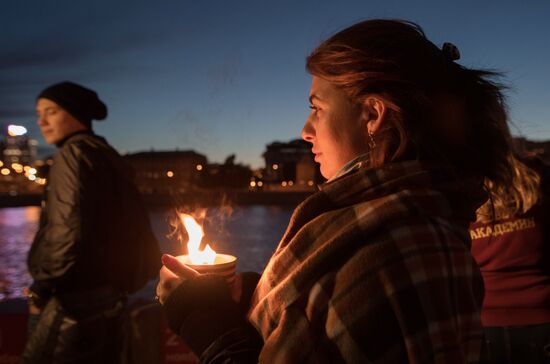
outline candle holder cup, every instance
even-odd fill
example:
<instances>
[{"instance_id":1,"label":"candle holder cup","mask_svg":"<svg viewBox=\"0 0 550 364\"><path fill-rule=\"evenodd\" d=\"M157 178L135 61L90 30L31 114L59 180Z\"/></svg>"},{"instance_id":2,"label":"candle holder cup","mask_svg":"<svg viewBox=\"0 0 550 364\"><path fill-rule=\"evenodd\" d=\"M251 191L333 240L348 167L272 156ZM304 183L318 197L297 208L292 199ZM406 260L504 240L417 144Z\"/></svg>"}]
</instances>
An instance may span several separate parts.
<instances>
[{"instance_id":1,"label":"candle holder cup","mask_svg":"<svg viewBox=\"0 0 550 364\"><path fill-rule=\"evenodd\" d=\"M236 277L236 267L237 257L227 254L216 254L215 260L213 264L199 264L199 265L191 263L189 255L182 255L176 257L179 261L193 269L202 274L209 273L219 275L225 278L227 284L231 287L235 283Z\"/></svg>"}]
</instances>

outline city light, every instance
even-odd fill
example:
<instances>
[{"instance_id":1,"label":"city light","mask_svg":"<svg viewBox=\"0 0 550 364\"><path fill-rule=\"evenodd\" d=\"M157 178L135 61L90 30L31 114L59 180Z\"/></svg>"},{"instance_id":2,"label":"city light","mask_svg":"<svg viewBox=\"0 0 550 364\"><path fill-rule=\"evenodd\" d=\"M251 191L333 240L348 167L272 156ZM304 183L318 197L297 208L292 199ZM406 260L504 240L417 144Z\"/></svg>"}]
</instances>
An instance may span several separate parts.
<instances>
[{"instance_id":1,"label":"city light","mask_svg":"<svg viewBox=\"0 0 550 364\"><path fill-rule=\"evenodd\" d=\"M8 125L8 135L11 136L21 136L27 133L27 129L25 127L17 125Z\"/></svg>"},{"instance_id":2,"label":"city light","mask_svg":"<svg viewBox=\"0 0 550 364\"><path fill-rule=\"evenodd\" d=\"M22 165L18 163L13 163L12 162L11 167L14 171L18 173L22 173L23 171L23 165Z\"/></svg>"},{"instance_id":3,"label":"city light","mask_svg":"<svg viewBox=\"0 0 550 364\"><path fill-rule=\"evenodd\" d=\"M307 191L316 185L312 169L303 167L301 161L302 151L286 153L291 156L286 160L279 156L265 162L262 168L251 169L247 166L234 164L232 159L223 165L214 164L210 165L203 158L199 159L192 155L193 159L187 159L190 174L174 164L171 160L164 163L152 164L152 169L139 170L140 164L136 162L137 175L155 181L149 181L141 186L140 192L156 194L156 186L150 186L149 182L159 184L159 190L166 189L177 191L186 191L187 185L202 188L237 188L250 194L276 191L288 193L292 191ZM14 148L20 155L7 155L0 163L0 180L4 181L2 188L17 190L18 194L26 193L38 194L47 183L43 177L47 174L48 167L54 165L54 159L45 157L41 160L36 158L36 150L29 147L29 153L23 154L22 143L27 143L30 130L22 137L7 137L7 123L4 127L6 146L8 142L18 147ZM11 135L24 133L24 129L11 125L10 130ZM178 175L176 179L176 170L169 167L176 167Z\"/></svg>"}]
</instances>

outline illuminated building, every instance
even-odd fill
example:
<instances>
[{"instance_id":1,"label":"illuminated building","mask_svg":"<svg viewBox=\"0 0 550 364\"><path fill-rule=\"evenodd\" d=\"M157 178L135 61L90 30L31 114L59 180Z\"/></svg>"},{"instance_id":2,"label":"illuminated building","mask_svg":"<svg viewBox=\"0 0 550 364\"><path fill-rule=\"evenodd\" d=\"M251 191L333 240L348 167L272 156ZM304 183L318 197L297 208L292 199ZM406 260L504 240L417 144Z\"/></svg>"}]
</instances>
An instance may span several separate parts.
<instances>
[{"instance_id":1,"label":"illuminated building","mask_svg":"<svg viewBox=\"0 0 550 364\"><path fill-rule=\"evenodd\" d=\"M44 184L47 182L38 172L34 166L36 154L37 141L28 137L26 127L15 125L9 125L3 129L0 138L0 196L38 195L42 193Z\"/></svg>"},{"instance_id":2,"label":"illuminated building","mask_svg":"<svg viewBox=\"0 0 550 364\"><path fill-rule=\"evenodd\" d=\"M138 188L142 193L151 194L165 194L186 192L197 189L201 183L202 173L204 168L207 164L207 159L204 155L191 151L152 151L148 152L140 152L127 155L125 157L132 166L135 173L135 181Z\"/></svg>"},{"instance_id":3,"label":"illuminated building","mask_svg":"<svg viewBox=\"0 0 550 364\"><path fill-rule=\"evenodd\" d=\"M13 163L18 163L24 165L33 165L36 158L36 153L37 141L27 136L27 130L23 126L13 125L8 125L4 132L0 148L2 160L4 164L9 165Z\"/></svg>"},{"instance_id":4,"label":"illuminated building","mask_svg":"<svg viewBox=\"0 0 550 364\"><path fill-rule=\"evenodd\" d=\"M201 186L208 189L244 189L248 188L252 174L252 172L248 166L234 163L235 155L232 155L227 158L223 164L209 164L205 166L204 171L202 175Z\"/></svg>"},{"instance_id":5,"label":"illuminated building","mask_svg":"<svg viewBox=\"0 0 550 364\"><path fill-rule=\"evenodd\" d=\"M264 189L269 190L313 190L322 180L318 165L314 162L314 156L311 152L311 144L298 138L287 143L275 142L267 145L267 149L263 154L265 161L265 167L261 181L264 185ZM260 180L253 181L257 184Z\"/></svg>"}]
</instances>

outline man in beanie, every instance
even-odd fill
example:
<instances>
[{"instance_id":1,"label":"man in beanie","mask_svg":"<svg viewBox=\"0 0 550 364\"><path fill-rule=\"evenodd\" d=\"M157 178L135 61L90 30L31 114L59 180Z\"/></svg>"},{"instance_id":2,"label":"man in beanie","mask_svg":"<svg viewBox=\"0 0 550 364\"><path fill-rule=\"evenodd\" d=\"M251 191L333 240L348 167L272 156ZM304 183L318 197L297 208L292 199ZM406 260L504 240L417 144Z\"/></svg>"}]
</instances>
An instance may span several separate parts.
<instances>
[{"instance_id":1,"label":"man in beanie","mask_svg":"<svg viewBox=\"0 0 550 364\"><path fill-rule=\"evenodd\" d=\"M107 116L107 108L94 91L72 82L63 82L48 87L38 95L36 105L39 126L46 142L58 146L49 174L39 229L29 252L28 265L33 282L29 290L29 335L22 363L119 363L120 351L119 344L121 316L125 306L127 293L135 291L156 275L160 266L160 256L157 242L151 231L148 217L132 179L132 172L124 160L106 141L92 132L92 120L104 120Z\"/></svg>"}]
</instances>

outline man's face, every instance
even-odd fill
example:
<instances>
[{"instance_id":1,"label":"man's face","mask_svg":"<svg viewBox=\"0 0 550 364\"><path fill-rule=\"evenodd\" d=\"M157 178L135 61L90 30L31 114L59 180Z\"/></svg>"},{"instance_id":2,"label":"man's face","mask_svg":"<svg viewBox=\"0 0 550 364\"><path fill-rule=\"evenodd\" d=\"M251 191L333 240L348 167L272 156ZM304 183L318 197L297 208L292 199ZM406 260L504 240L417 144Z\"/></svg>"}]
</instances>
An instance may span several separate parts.
<instances>
[{"instance_id":1,"label":"man's face","mask_svg":"<svg viewBox=\"0 0 550 364\"><path fill-rule=\"evenodd\" d=\"M344 92L331 83L317 76L313 76L310 94L311 112L302 130L302 138L313 144L312 151L315 155L315 161L320 163L321 174L328 179L332 177L347 163L358 156L368 151L368 138L366 122L362 118L362 109L360 105L354 104Z\"/></svg>"},{"instance_id":2,"label":"man's face","mask_svg":"<svg viewBox=\"0 0 550 364\"><path fill-rule=\"evenodd\" d=\"M43 98L37 99L36 110L38 118L37 123L45 140L49 144L56 144L75 132L86 129L85 125L81 123L70 114L53 101Z\"/></svg>"}]
</instances>

